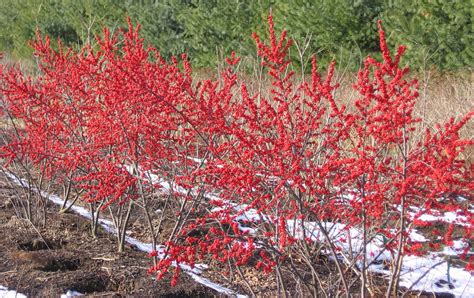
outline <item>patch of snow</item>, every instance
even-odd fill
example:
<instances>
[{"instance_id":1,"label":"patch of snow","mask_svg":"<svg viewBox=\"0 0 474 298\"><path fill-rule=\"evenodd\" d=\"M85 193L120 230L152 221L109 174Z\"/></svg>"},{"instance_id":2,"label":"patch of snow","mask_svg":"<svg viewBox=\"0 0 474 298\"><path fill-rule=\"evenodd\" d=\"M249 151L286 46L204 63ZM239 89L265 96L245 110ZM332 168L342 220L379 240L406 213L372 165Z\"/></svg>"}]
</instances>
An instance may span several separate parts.
<instances>
[{"instance_id":1,"label":"patch of snow","mask_svg":"<svg viewBox=\"0 0 474 298\"><path fill-rule=\"evenodd\" d=\"M424 213L422 209L412 206L411 206L410 210L415 210L412 212L408 212L408 213L412 219L417 219L421 221L428 222L442 222L450 224L455 224L461 226L468 226L466 227L472 226L468 221L468 217L460 210L453 212L445 212L443 213L437 210L431 210L430 213L432 214ZM468 212L473 213L469 209Z\"/></svg>"},{"instance_id":2,"label":"patch of snow","mask_svg":"<svg viewBox=\"0 0 474 298\"><path fill-rule=\"evenodd\" d=\"M7 290L9 289L3 286L0 286L0 298L26 298L28 297L23 294L19 293L17 291L11 290Z\"/></svg>"},{"instance_id":3,"label":"patch of snow","mask_svg":"<svg viewBox=\"0 0 474 298\"><path fill-rule=\"evenodd\" d=\"M59 297L62 298L76 297L83 296L85 295L76 291L70 290L69 290L65 293L67 294L63 294Z\"/></svg>"},{"instance_id":4,"label":"patch of snow","mask_svg":"<svg viewBox=\"0 0 474 298\"><path fill-rule=\"evenodd\" d=\"M415 229L412 229L408 236L411 241L418 242L428 242L429 240L427 239Z\"/></svg>"},{"instance_id":5,"label":"patch of snow","mask_svg":"<svg viewBox=\"0 0 474 298\"><path fill-rule=\"evenodd\" d=\"M474 280L472 275L463 269L451 266L448 269L448 265L445 259L433 255L428 257L410 256L405 256L403 261L400 285L415 290L431 292L441 292L453 294L457 297L474 297Z\"/></svg>"}]
</instances>

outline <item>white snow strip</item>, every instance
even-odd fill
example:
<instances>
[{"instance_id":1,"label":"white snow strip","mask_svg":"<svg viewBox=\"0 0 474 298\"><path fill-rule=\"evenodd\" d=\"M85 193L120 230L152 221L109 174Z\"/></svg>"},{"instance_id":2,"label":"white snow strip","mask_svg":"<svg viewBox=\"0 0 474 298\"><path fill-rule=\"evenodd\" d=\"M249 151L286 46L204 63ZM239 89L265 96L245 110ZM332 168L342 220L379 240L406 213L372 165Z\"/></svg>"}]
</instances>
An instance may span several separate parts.
<instances>
[{"instance_id":1,"label":"white snow strip","mask_svg":"<svg viewBox=\"0 0 474 298\"><path fill-rule=\"evenodd\" d=\"M181 269L197 282L218 292L229 296L248 297L245 295L241 295L233 290L213 282L206 278L199 276L204 269L208 268L208 266L204 264L196 264L194 268L188 265L180 264ZM136 247L140 250L149 253L153 250L152 243L144 243L132 237L126 236L125 238L126 242ZM44 197L61 206L65 201L56 195L47 193L43 191L38 190L34 187L32 187L33 190L39 192ZM80 206L72 206L71 210L80 215L89 219L91 219L90 211ZM15 183L18 185L27 188L31 186L23 179L19 179L14 175L6 171L5 170L6 175ZM115 228L110 220L99 219L99 222L106 231L110 233L115 233ZM164 256L164 246L160 245L156 250L158 251L158 257L163 258ZM172 264L176 267L176 262Z\"/></svg>"},{"instance_id":2,"label":"white snow strip","mask_svg":"<svg viewBox=\"0 0 474 298\"><path fill-rule=\"evenodd\" d=\"M430 210L430 214L424 213L420 215L421 212L426 212L426 211L414 206L409 207L414 212L408 212L408 213L412 219L417 219L421 221L428 222L442 222L462 226L469 227L473 226L468 222L468 218L464 215L462 209L454 212L441 212L437 210ZM468 210L468 212L473 213L472 210Z\"/></svg>"},{"instance_id":3,"label":"white snow strip","mask_svg":"<svg viewBox=\"0 0 474 298\"><path fill-rule=\"evenodd\" d=\"M65 293L67 294L63 294L59 297L61 298L78 297L83 296L85 295L76 291L70 290L69 290Z\"/></svg>"},{"instance_id":4,"label":"white snow strip","mask_svg":"<svg viewBox=\"0 0 474 298\"><path fill-rule=\"evenodd\" d=\"M17 291L11 290L7 290L9 289L3 286L0 286L0 298L26 298L28 297L23 294L19 293Z\"/></svg>"}]
</instances>

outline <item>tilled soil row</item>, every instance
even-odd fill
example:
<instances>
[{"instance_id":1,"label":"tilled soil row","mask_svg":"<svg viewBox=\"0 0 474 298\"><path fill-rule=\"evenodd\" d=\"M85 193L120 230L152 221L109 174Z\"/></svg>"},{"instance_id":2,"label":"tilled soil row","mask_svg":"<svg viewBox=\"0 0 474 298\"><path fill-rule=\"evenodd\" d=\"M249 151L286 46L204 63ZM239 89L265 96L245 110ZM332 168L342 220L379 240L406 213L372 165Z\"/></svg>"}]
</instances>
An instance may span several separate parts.
<instances>
[{"instance_id":1,"label":"tilled soil row","mask_svg":"<svg viewBox=\"0 0 474 298\"><path fill-rule=\"evenodd\" d=\"M90 237L90 223L81 216L70 213L59 214L55 205L51 203L46 206L47 216L47 226L35 228L29 221L16 217L14 207L11 203L11 197L16 194L4 181L0 181L0 241L0 285L13 289L30 297L57 297L71 289L91 297L97 296L106 297L136 296L143 297L199 297L218 296L218 293L195 282L189 276L182 274L176 286L171 288L169 278L158 281L153 276L146 274L152 260L132 246L128 245L123 253L116 252L115 238L101 229L97 238Z\"/></svg>"}]
</instances>

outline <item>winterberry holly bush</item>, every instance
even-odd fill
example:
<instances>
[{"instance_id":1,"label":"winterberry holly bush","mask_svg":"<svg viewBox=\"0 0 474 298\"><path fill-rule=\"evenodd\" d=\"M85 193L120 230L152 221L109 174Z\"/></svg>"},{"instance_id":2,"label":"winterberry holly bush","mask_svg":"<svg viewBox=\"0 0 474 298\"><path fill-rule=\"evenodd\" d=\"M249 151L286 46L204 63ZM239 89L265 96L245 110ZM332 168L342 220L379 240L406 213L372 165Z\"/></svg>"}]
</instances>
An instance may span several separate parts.
<instances>
[{"instance_id":1,"label":"winterberry holly bush","mask_svg":"<svg viewBox=\"0 0 474 298\"><path fill-rule=\"evenodd\" d=\"M274 31L273 18L268 16L269 41L254 34L258 54L271 84L254 94L236 70L241 59L234 53L226 60L227 66L220 80L193 81L191 67L184 54L180 62L175 58L168 64L155 48L145 48L139 34L139 25L112 35L106 28L102 37L97 37L99 48L95 50L87 46L79 53L68 49L53 50L48 39L39 34L33 43L42 74L30 79L18 69L1 69L3 110L12 120L21 119L24 127L16 129L1 151L6 162L28 160L43 168L50 178L70 182L83 192L83 200L100 210L116 205L140 206L154 243L163 243L162 258L149 269L160 278L174 269L174 284L180 272L179 264L195 265L200 260L216 262L234 269L245 279L239 267L252 266L266 274L274 274L278 290L284 293L297 283L308 293L334 295L360 290L362 295L375 290L368 271L381 263L391 278L386 290L388 294L397 291L404 255L426 253L421 244L409 237L413 227L430 224L423 221L423 214L456 211L464 228L463 240L472 240L472 212L456 198L470 196L473 188L472 167L462 160L462 152L473 142L459 137L460 129L473 117L473 111L458 121L451 120L432 129L420 131L420 121L412 112L418 96L416 79L407 79L408 68L399 66L405 49L401 46L393 57L387 46L384 32L379 22L381 62L368 56L353 86L358 95L352 103L334 97L339 84L333 82L335 63L330 64L326 76L319 73L316 57L312 57L311 80L299 82L295 79L288 53L292 43L283 31L279 37ZM157 221L150 209L150 202L163 201L166 196L166 216ZM163 220L171 221L169 231L161 231ZM452 225L445 238L446 245L452 243ZM118 239L124 239L127 220ZM460 255L465 260L469 246ZM465 261L472 269L472 260Z\"/></svg>"}]
</instances>

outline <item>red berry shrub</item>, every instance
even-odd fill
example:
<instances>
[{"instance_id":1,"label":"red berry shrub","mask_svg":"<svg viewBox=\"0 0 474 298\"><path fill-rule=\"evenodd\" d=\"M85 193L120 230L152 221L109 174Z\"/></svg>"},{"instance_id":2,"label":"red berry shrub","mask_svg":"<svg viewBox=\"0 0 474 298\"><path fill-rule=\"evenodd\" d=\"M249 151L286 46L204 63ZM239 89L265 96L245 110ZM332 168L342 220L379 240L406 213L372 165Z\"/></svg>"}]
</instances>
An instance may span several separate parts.
<instances>
[{"instance_id":1,"label":"red berry shrub","mask_svg":"<svg viewBox=\"0 0 474 298\"><path fill-rule=\"evenodd\" d=\"M421 245L408 236L414 226L426 224L422 216L434 212L458 212L464 216L465 238L472 239L472 213L455 196L469 196L473 188L472 166L468 168L460 155L473 141L460 139L459 130L470 120L474 113L467 114L461 121L454 121L423 131L413 111L418 95L416 80L407 79L408 69L400 67L400 60L406 48L400 47L393 58L386 44L384 32L379 22L380 45L383 61L366 58L354 87L358 94L355 102L344 105L334 95L338 87L333 81L335 63L331 64L325 77L319 73L316 58L312 58L311 80L296 84L288 54L291 43L284 32L276 37L271 16L269 22L269 44L254 34L260 58L272 85L261 87L261 93L252 94L248 85L236 72L240 59L233 53L220 80L193 81L187 57L167 63L154 48L145 48L136 25L112 35L106 28L95 49L87 46L79 53L66 49L52 50L49 40L38 35L33 43L41 74L32 79L17 69L1 69L3 112L24 123L2 148L2 155L7 161L27 159L44 168L51 179L71 181L84 192L83 199L92 204L98 201L100 208L140 200L150 224L150 233L154 233L147 204L151 192L163 191L173 199L173 231L159 238L166 245L165 257L149 270L162 277L174 262L192 265L210 257L223 264L234 266L252 266L274 275L283 292L290 280L283 272L289 269L310 293L334 294L341 290L348 292L354 287L354 279L360 279L363 292L371 288L367 271L383 256L394 274L387 291L397 288L403 255L423 253ZM322 256L331 258L334 278L329 285L321 281L319 270Z\"/></svg>"}]
</instances>

